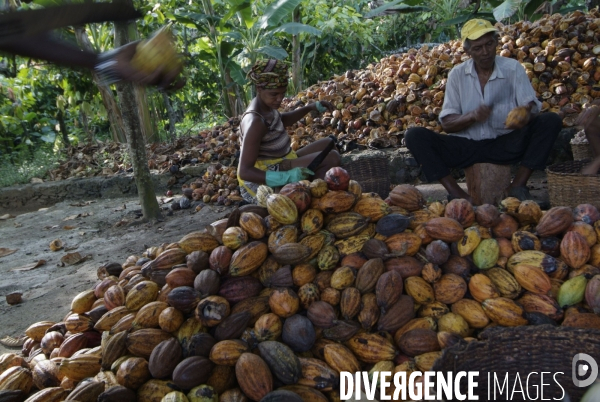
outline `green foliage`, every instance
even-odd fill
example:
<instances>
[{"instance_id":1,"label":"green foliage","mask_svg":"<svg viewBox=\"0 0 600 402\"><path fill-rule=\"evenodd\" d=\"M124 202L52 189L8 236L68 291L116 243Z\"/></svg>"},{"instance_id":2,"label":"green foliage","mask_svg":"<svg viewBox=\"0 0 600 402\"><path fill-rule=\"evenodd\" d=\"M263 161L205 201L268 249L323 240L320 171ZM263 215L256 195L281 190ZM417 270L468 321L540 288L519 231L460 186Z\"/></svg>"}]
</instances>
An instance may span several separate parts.
<instances>
[{"instance_id":1,"label":"green foliage","mask_svg":"<svg viewBox=\"0 0 600 402\"><path fill-rule=\"evenodd\" d=\"M10 156L0 155L0 188L15 185L29 183L32 178L46 178L48 170L58 165L59 155L46 147L33 150L23 150L16 154Z\"/></svg>"},{"instance_id":2,"label":"green foliage","mask_svg":"<svg viewBox=\"0 0 600 402\"><path fill-rule=\"evenodd\" d=\"M342 73L348 69L354 69L363 67L377 58L381 58L381 49L387 42L386 35L381 35L377 21L363 18L360 12L367 5L368 1L355 1L353 6L345 2L322 0L314 0L302 4L302 21L307 24L318 28L322 33L320 37L308 38L301 36L302 50L302 61L308 84L327 79L333 75Z\"/></svg>"}]
</instances>

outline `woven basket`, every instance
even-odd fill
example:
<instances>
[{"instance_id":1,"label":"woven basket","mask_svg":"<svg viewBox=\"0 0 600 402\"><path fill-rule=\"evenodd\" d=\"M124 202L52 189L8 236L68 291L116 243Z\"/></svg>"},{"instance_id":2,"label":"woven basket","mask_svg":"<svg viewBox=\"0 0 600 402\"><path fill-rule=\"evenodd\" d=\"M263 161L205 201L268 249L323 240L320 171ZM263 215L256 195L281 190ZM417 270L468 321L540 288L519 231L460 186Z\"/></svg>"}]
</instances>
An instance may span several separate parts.
<instances>
[{"instance_id":1,"label":"woven basket","mask_svg":"<svg viewBox=\"0 0 600 402\"><path fill-rule=\"evenodd\" d=\"M350 175L351 179L358 181L361 185L363 193L374 192L380 195L384 199L388 197L390 190L389 166L388 161L385 157L368 157L366 158L362 158L344 165L342 166Z\"/></svg>"},{"instance_id":2,"label":"woven basket","mask_svg":"<svg viewBox=\"0 0 600 402\"><path fill-rule=\"evenodd\" d=\"M570 144L573 155L573 159L576 160L582 160L587 159L592 157L591 147L590 147L589 143L584 143L582 144Z\"/></svg>"},{"instance_id":3,"label":"woven basket","mask_svg":"<svg viewBox=\"0 0 600 402\"><path fill-rule=\"evenodd\" d=\"M561 372L565 373L555 377L570 397L571 402L579 401L587 389L576 387L572 380L572 358L579 353L586 353L600 363L600 330L544 326L527 326L511 328L492 328L483 332L480 337L484 340L461 343L445 350L441 358L437 360L432 370L445 372L472 371L479 371L479 375L476 379L478 385L475 389L480 401L494 400L488 398L488 373L496 373L497 378L503 381L505 374L509 374L509 389L512 390L517 372L525 389L528 373L537 372L537 376L532 378L533 383L540 387L540 372L551 372L544 377L544 398L559 398L563 392L553 379L554 373ZM522 401L523 395L517 392L511 401ZM461 390L466 390L466 380L461 383ZM499 396L499 390L495 400L506 400ZM530 392L536 391L529 385ZM489 375L493 383L493 374Z\"/></svg>"},{"instance_id":4,"label":"woven basket","mask_svg":"<svg viewBox=\"0 0 600 402\"><path fill-rule=\"evenodd\" d=\"M600 208L600 175L583 175L579 173L582 167L589 163L590 159L585 160L567 161L549 166L546 170L550 202L552 206L567 206L574 207L580 204L588 203Z\"/></svg>"}]
</instances>

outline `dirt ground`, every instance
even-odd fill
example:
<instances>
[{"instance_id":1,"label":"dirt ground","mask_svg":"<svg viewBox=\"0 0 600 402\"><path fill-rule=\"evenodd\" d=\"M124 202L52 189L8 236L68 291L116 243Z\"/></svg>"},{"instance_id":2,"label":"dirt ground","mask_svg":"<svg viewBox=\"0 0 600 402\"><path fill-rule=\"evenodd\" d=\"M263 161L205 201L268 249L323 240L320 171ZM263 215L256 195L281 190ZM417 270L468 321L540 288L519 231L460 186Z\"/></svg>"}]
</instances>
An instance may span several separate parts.
<instances>
[{"instance_id":1,"label":"dirt ground","mask_svg":"<svg viewBox=\"0 0 600 402\"><path fill-rule=\"evenodd\" d=\"M13 211L15 218L0 220L0 247L16 251L0 258L0 338L9 335L15 337L24 334L25 329L34 322L43 320L60 321L69 311L71 301L77 293L92 288L97 282L97 268L108 262L124 262L129 255L141 255L148 247L177 241L187 233L203 229L207 225L226 216L232 207L207 206L195 214L191 209L175 211L170 216L166 214L162 222L139 224L140 220L137 216L141 211L137 197L129 198L65 201L51 207L31 212ZM62 266L61 260L67 253L79 253L81 257L89 256L87 260L78 264ZM5 295L15 291L22 291L22 303L13 306L6 304ZM64 244L64 249L54 252L50 250L50 242L59 238ZM38 260L46 260L45 264L29 270ZM0 354L10 350L0 344Z\"/></svg>"}]
</instances>

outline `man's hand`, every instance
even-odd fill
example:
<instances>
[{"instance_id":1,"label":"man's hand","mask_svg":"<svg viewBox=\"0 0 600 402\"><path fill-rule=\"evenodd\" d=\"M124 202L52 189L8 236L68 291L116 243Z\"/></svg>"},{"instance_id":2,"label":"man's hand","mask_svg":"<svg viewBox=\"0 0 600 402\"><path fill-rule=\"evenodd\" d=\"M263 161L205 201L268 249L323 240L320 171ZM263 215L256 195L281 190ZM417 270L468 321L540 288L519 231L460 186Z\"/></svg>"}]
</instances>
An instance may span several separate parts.
<instances>
[{"instance_id":1,"label":"man's hand","mask_svg":"<svg viewBox=\"0 0 600 402\"><path fill-rule=\"evenodd\" d=\"M442 127L447 133L453 133L468 129L473 124L486 121L490 116L492 109L490 106L483 104L476 109L463 114L453 114L445 116L441 121Z\"/></svg>"},{"instance_id":2,"label":"man's hand","mask_svg":"<svg viewBox=\"0 0 600 402\"><path fill-rule=\"evenodd\" d=\"M487 120L491 114L492 108L486 105L481 105L476 109L470 112L469 111L470 118L476 122L483 122Z\"/></svg>"},{"instance_id":3,"label":"man's hand","mask_svg":"<svg viewBox=\"0 0 600 402\"><path fill-rule=\"evenodd\" d=\"M600 106L596 105L592 105L584 109L580 114L576 120L575 125L581 126L585 129L597 118L600 113Z\"/></svg>"}]
</instances>

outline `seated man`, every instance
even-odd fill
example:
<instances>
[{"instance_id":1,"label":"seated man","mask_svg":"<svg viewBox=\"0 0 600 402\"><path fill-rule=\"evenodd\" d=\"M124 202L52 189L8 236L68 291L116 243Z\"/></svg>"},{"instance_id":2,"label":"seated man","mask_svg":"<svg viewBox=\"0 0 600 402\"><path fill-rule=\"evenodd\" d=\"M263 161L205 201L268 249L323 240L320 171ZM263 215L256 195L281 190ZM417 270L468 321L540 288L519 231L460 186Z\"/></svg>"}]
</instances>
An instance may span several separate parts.
<instances>
[{"instance_id":1,"label":"seated man","mask_svg":"<svg viewBox=\"0 0 600 402\"><path fill-rule=\"evenodd\" d=\"M531 199L526 183L534 169L544 169L549 154L562 126L561 118L555 113L539 113L541 104L538 100L524 69L518 61L496 55L498 32L487 20L474 19L466 22L461 31L463 47L471 59L453 68L449 74L446 86L445 97L440 119L443 129L451 135L438 134L425 128L410 128L405 135L406 145L422 168L428 181L439 181L449 193L448 199L462 198L472 201L468 194L460 187L450 173L450 168L465 168L477 163L509 164L520 162L518 171L507 191L507 195L516 197L522 200ZM504 125L509 112L517 107L521 109L522 117L509 128Z\"/></svg>"}]
</instances>

